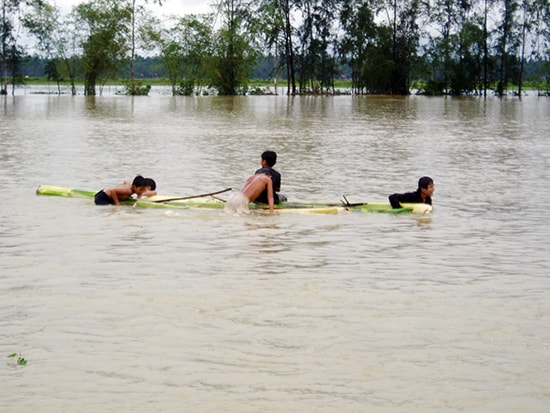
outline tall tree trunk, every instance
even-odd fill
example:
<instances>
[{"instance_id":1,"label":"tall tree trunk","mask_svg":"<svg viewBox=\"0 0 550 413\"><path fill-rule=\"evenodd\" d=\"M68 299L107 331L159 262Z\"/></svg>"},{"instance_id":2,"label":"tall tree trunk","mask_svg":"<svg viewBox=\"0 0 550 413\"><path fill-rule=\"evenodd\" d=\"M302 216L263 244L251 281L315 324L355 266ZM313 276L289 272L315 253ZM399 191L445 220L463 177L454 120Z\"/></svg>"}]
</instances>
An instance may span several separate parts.
<instances>
[{"instance_id":1,"label":"tall tree trunk","mask_svg":"<svg viewBox=\"0 0 550 413\"><path fill-rule=\"evenodd\" d=\"M511 0L504 0L504 19L502 29L502 36L500 40L500 61L499 80L497 88L497 92L499 96L503 96L506 88L506 84L508 80L508 75L507 77L509 63L507 62L508 58L507 53L508 44L508 40L510 35L511 13Z\"/></svg>"},{"instance_id":2,"label":"tall tree trunk","mask_svg":"<svg viewBox=\"0 0 550 413\"><path fill-rule=\"evenodd\" d=\"M525 8L523 10L523 22L522 26L521 45L520 62L520 66L518 84L518 95L521 100L524 73L525 51L525 44L527 25ZM525 4L523 7L526 7Z\"/></svg>"},{"instance_id":3,"label":"tall tree trunk","mask_svg":"<svg viewBox=\"0 0 550 413\"><path fill-rule=\"evenodd\" d=\"M135 8L136 0L132 0L131 23L131 95L134 95L136 93L135 88Z\"/></svg>"},{"instance_id":4,"label":"tall tree trunk","mask_svg":"<svg viewBox=\"0 0 550 413\"><path fill-rule=\"evenodd\" d=\"M488 33L487 28L488 20L487 22L488 12L488 0L484 0L484 9L483 32L483 69L484 73L483 90L483 96L485 97L487 96L488 82Z\"/></svg>"},{"instance_id":5,"label":"tall tree trunk","mask_svg":"<svg viewBox=\"0 0 550 413\"><path fill-rule=\"evenodd\" d=\"M84 94L88 96L95 96L96 94L96 87L97 75L94 73L87 72L85 76L85 87Z\"/></svg>"},{"instance_id":6,"label":"tall tree trunk","mask_svg":"<svg viewBox=\"0 0 550 413\"><path fill-rule=\"evenodd\" d=\"M8 77L7 76L8 71L7 68L7 26L6 17L7 19L6 10L6 3L7 2L3 1L2 8L2 27L3 31L0 34L2 38L2 62L3 78L2 87L0 88L0 92L7 94Z\"/></svg>"},{"instance_id":7,"label":"tall tree trunk","mask_svg":"<svg viewBox=\"0 0 550 413\"><path fill-rule=\"evenodd\" d=\"M296 86L295 71L294 62L295 60L293 51L292 36L292 27L290 21L290 7L289 0L285 0L284 3L285 25L285 49L287 72L287 95L296 95Z\"/></svg>"},{"instance_id":8,"label":"tall tree trunk","mask_svg":"<svg viewBox=\"0 0 550 413\"><path fill-rule=\"evenodd\" d=\"M398 66L397 57L397 0L393 0L393 17L392 50L392 54L393 66L392 71L393 71L391 83L390 88L389 92L392 96L394 92L394 83L397 76L395 74L397 70L399 70Z\"/></svg>"}]
</instances>

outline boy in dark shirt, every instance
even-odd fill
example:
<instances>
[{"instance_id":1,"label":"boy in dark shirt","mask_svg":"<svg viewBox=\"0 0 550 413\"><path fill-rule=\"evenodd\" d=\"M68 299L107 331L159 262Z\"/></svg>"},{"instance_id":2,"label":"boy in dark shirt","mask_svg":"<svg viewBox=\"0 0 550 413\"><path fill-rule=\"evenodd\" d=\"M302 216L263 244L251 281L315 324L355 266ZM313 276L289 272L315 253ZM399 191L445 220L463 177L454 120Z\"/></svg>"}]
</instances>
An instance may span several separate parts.
<instances>
[{"instance_id":1,"label":"boy in dark shirt","mask_svg":"<svg viewBox=\"0 0 550 413\"><path fill-rule=\"evenodd\" d=\"M422 203L432 205L431 197L433 196L434 188L434 183L432 178L426 176L419 179L418 185L418 189L414 192L410 192L401 194L397 193L389 196L389 201L393 209L394 208L401 208L401 203Z\"/></svg>"},{"instance_id":2,"label":"boy in dark shirt","mask_svg":"<svg viewBox=\"0 0 550 413\"><path fill-rule=\"evenodd\" d=\"M273 196L275 204L286 201L286 197L279 194L281 183L281 174L273 168L277 160L277 156L276 152L272 151L264 151L261 156L261 169L256 170L255 174L266 173L271 176L273 189ZM268 204L268 193L267 188L254 200L254 202Z\"/></svg>"}]
</instances>

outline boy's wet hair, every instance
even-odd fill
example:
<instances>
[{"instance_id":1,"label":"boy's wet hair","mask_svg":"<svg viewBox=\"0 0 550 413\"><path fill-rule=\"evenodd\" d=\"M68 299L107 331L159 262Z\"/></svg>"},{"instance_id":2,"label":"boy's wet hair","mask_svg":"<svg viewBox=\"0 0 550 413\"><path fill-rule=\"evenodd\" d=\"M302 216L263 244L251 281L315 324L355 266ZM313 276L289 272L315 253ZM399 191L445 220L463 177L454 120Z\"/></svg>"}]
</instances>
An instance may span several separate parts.
<instances>
[{"instance_id":1,"label":"boy's wet hair","mask_svg":"<svg viewBox=\"0 0 550 413\"><path fill-rule=\"evenodd\" d=\"M264 151L261 156L262 160L265 160L266 162L269 167L273 167L276 163L277 159L277 155L276 152L272 151Z\"/></svg>"},{"instance_id":2,"label":"boy's wet hair","mask_svg":"<svg viewBox=\"0 0 550 413\"><path fill-rule=\"evenodd\" d=\"M135 177L132 183L133 186L140 187L144 187L148 185L145 179L145 178L140 175L139 175Z\"/></svg>"},{"instance_id":3,"label":"boy's wet hair","mask_svg":"<svg viewBox=\"0 0 550 413\"><path fill-rule=\"evenodd\" d=\"M151 178L144 178L146 183L146 186L149 186L151 190L155 190L156 188L156 182Z\"/></svg>"},{"instance_id":4,"label":"boy's wet hair","mask_svg":"<svg viewBox=\"0 0 550 413\"><path fill-rule=\"evenodd\" d=\"M418 182L418 188L421 189L427 189L430 184L433 184L433 179L427 176L423 176L425 177L421 177Z\"/></svg>"}]
</instances>

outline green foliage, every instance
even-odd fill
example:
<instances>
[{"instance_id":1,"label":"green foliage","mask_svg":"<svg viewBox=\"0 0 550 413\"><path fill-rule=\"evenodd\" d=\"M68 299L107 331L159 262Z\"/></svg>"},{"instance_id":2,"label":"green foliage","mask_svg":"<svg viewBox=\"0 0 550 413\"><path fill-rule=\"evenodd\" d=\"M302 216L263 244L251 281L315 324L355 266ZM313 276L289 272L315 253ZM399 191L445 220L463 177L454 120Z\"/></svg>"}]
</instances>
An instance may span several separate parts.
<instances>
[{"instance_id":1,"label":"green foliage","mask_svg":"<svg viewBox=\"0 0 550 413\"><path fill-rule=\"evenodd\" d=\"M136 81L132 82L131 80L129 81L124 82L125 84L126 95L135 96L147 96L149 93L151 89L151 85L149 84L144 85L142 81L134 82Z\"/></svg>"},{"instance_id":2,"label":"green foliage","mask_svg":"<svg viewBox=\"0 0 550 413\"><path fill-rule=\"evenodd\" d=\"M190 79L182 81L177 89L177 93L178 95L187 96L191 96L194 94L195 86L193 79Z\"/></svg>"},{"instance_id":3,"label":"green foliage","mask_svg":"<svg viewBox=\"0 0 550 413\"><path fill-rule=\"evenodd\" d=\"M27 364L27 360L20 355L20 354L15 353L8 355L8 358L14 358L14 360L17 356L16 363L16 364L20 366L24 366Z\"/></svg>"},{"instance_id":4,"label":"green foliage","mask_svg":"<svg viewBox=\"0 0 550 413\"><path fill-rule=\"evenodd\" d=\"M219 95L233 95L242 94L259 53L254 35L254 26L247 23L254 20L253 13L244 0L221 0L217 6L222 22L221 26L218 30L214 39L211 58L207 60L207 75L210 85L217 90Z\"/></svg>"},{"instance_id":5,"label":"green foliage","mask_svg":"<svg viewBox=\"0 0 550 413\"><path fill-rule=\"evenodd\" d=\"M85 73L85 95L95 95L98 82L103 81L115 75L127 58L129 25L131 20L131 8L116 0L93 0L88 3L83 3L77 6L78 19L88 33L82 44L83 50L83 62Z\"/></svg>"},{"instance_id":6,"label":"green foliage","mask_svg":"<svg viewBox=\"0 0 550 413\"><path fill-rule=\"evenodd\" d=\"M172 21L170 26L158 29L160 25L156 19L150 19L141 28L141 37L149 49L159 52L163 59L165 68L169 77L173 95L190 92L185 89L188 85L189 80L183 81L186 85L183 89L176 86L179 79L191 79L198 82L204 81L206 83L208 64L212 51L211 15L200 16L188 16Z\"/></svg>"},{"instance_id":7,"label":"green foliage","mask_svg":"<svg viewBox=\"0 0 550 413\"><path fill-rule=\"evenodd\" d=\"M446 86L446 82L442 79L429 79L425 84L421 92L421 93L430 96L440 96L445 94Z\"/></svg>"},{"instance_id":8,"label":"green foliage","mask_svg":"<svg viewBox=\"0 0 550 413\"><path fill-rule=\"evenodd\" d=\"M223 31L216 45L216 51L211 63L209 74L212 86L217 89L219 95L235 95L242 94L242 88L246 85L249 73L254 65L256 56L255 52L244 38L234 31Z\"/></svg>"},{"instance_id":9,"label":"green foliage","mask_svg":"<svg viewBox=\"0 0 550 413\"><path fill-rule=\"evenodd\" d=\"M352 88L355 93L362 93L366 92L366 83L367 79L363 76L365 66L372 64L368 58L369 53L376 43L376 25L374 21L374 15L367 3L359 3L352 1L346 1L341 11L340 19L343 30L343 36L339 45L339 53L341 57L341 62L349 64L352 69Z\"/></svg>"},{"instance_id":10,"label":"green foliage","mask_svg":"<svg viewBox=\"0 0 550 413\"><path fill-rule=\"evenodd\" d=\"M76 95L76 88L74 83L77 70L80 68L77 62L81 61L76 54L78 53L80 40L77 33L75 20L68 19L65 21L62 19L60 9L43 1L28 2L28 7L23 15L22 22L23 26L37 39L37 48L40 54L48 60L48 66L45 71L51 79L60 82L64 77L70 78L72 94Z\"/></svg>"},{"instance_id":11,"label":"green foliage","mask_svg":"<svg viewBox=\"0 0 550 413\"><path fill-rule=\"evenodd\" d=\"M393 90L392 85L395 69L395 63L392 56L392 31L388 28L377 28L376 33L375 42L373 46L368 49L366 55L368 64L362 65L360 75L362 79L362 84L369 93L380 94L386 94L397 93Z\"/></svg>"}]
</instances>

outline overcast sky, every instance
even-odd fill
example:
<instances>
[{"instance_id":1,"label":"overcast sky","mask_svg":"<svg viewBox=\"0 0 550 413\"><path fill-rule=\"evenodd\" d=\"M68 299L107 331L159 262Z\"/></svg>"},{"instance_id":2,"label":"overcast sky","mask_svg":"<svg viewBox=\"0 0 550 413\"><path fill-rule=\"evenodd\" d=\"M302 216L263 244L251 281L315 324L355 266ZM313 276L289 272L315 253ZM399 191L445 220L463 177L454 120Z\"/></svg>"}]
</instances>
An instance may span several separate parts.
<instances>
[{"instance_id":1,"label":"overcast sky","mask_svg":"<svg viewBox=\"0 0 550 413\"><path fill-rule=\"evenodd\" d=\"M159 16L175 14L177 15L206 13L211 10L209 5L214 1L212 0L162 0L162 7L157 5L152 0L148 0L146 7ZM61 8L64 12L68 12L73 6L86 1L84 0L55 0L51 2L54 3ZM145 4L145 0L138 0L138 4Z\"/></svg>"}]
</instances>

